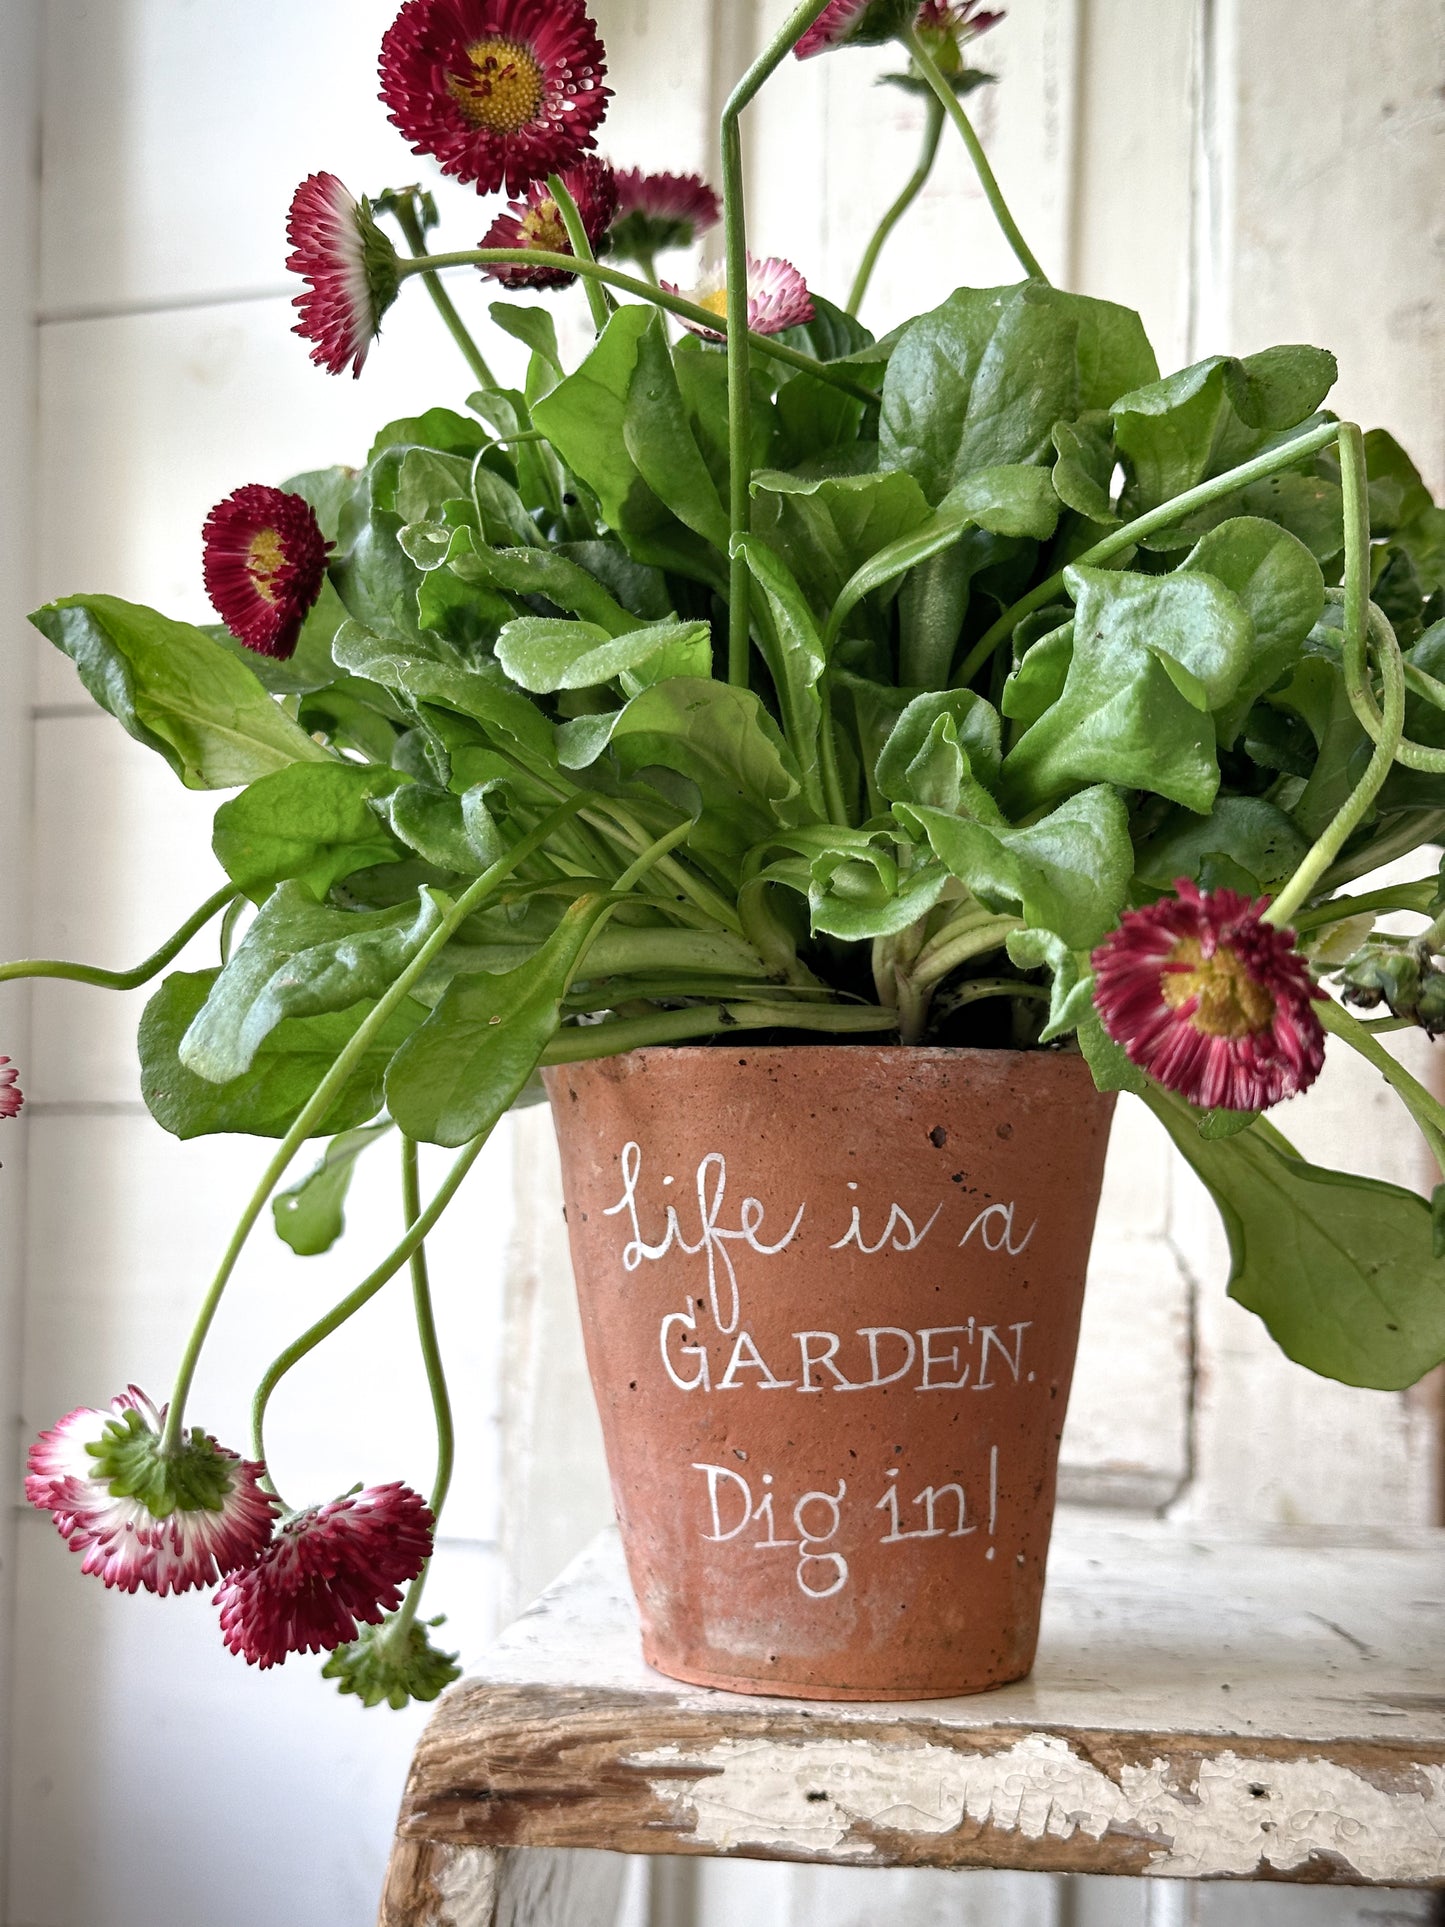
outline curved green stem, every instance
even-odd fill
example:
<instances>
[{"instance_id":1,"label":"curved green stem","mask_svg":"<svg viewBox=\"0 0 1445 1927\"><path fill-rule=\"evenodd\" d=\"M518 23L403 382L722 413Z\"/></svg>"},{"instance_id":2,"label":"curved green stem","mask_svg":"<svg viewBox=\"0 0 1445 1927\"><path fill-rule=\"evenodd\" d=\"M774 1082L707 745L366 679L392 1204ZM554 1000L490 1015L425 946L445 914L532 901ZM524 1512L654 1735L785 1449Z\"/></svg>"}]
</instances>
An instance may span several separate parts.
<instances>
[{"instance_id":1,"label":"curved green stem","mask_svg":"<svg viewBox=\"0 0 1445 1927\"><path fill-rule=\"evenodd\" d=\"M938 67L932 55L914 28L908 26L899 37L945 113L952 119L964 142L994 216L1027 277L1047 284L1048 278L1025 241L1007 205L982 147L961 102Z\"/></svg>"},{"instance_id":2,"label":"curved green stem","mask_svg":"<svg viewBox=\"0 0 1445 1927\"><path fill-rule=\"evenodd\" d=\"M1379 743L1384 720L1364 669L1366 640L1372 639L1378 649L1388 649L1395 640L1393 627L1380 607L1367 597L1360 626L1354 626L1359 619L1348 603L1346 589L1326 589L1326 599L1345 606L1344 656L1347 691L1354 715L1372 741ZM1434 774L1445 773L1445 749L1422 745L1402 736L1395 750L1395 760L1404 766ZM1403 665L1407 688L1412 687L1437 706L1445 707L1445 685L1410 664Z\"/></svg>"},{"instance_id":3,"label":"curved green stem","mask_svg":"<svg viewBox=\"0 0 1445 1927\"><path fill-rule=\"evenodd\" d=\"M254 1457L265 1463L264 1425L268 1403L282 1379L298 1363L373 1298L408 1261L444 1213L485 1144L490 1133L483 1133L465 1145L427 1206L412 1221L402 1239L370 1274L277 1356L259 1382L252 1404L252 1440Z\"/></svg>"},{"instance_id":4,"label":"curved green stem","mask_svg":"<svg viewBox=\"0 0 1445 1927\"><path fill-rule=\"evenodd\" d=\"M847 300L847 312L856 315L865 295L880 253L894 228L911 206L926 183L934 165L940 143L944 109L936 95L928 99L923 143L918 163L901 192L882 217L865 250Z\"/></svg>"},{"instance_id":5,"label":"curved green stem","mask_svg":"<svg viewBox=\"0 0 1445 1927\"><path fill-rule=\"evenodd\" d=\"M579 262L589 262L595 265L595 256L577 205L558 173L548 176L548 189L560 214L574 255ZM584 277L584 285L594 326L599 334L610 317L611 310L606 290L597 279Z\"/></svg>"},{"instance_id":6,"label":"curved green stem","mask_svg":"<svg viewBox=\"0 0 1445 1927\"><path fill-rule=\"evenodd\" d=\"M1360 1022L1333 1000L1326 1000L1313 1006L1324 1029L1347 1043L1378 1070L1405 1104L1445 1177L1445 1107L1378 1042L1371 1027Z\"/></svg>"},{"instance_id":7,"label":"curved green stem","mask_svg":"<svg viewBox=\"0 0 1445 1927\"><path fill-rule=\"evenodd\" d=\"M422 273L428 292L440 317L448 329L475 376L485 388L496 389L498 384L481 352L447 293L434 266L422 263ZM425 234L413 204L399 201L393 211L413 254L420 257L427 257Z\"/></svg>"},{"instance_id":8,"label":"curved green stem","mask_svg":"<svg viewBox=\"0 0 1445 1927\"><path fill-rule=\"evenodd\" d=\"M1294 919L1294 928L1302 934L1354 916L1401 910L1427 915L1438 888L1438 879L1430 878L1415 883L1395 885L1372 892L1334 898L1327 902L1300 912Z\"/></svg>"},{"instance_id":9,"label":"curved green stem","mask_svg":"<svg viewBox=\"0 0 1445 1927\"><path fill-rule=\"evenodd\" d=\"M1369 601L1370 531L1363 438L1356 424L1342 423L1337 427L1343 502L1345 545L1345 680L1352 694L1368 680L1366 636L1375 637L1383 685L1384 714L1372 757L1357 786L1264 913L1264 920L1280 928L1306 903L1368 811L1391 770L1402 735L1405 709L1405 686L1402 656L1393 631L1386 621L1381 635L1367 621Z\"/></svg>"},{"instance_id":10,"label":"curved green stem","mask_svg":"<svg viewBox=\"0 0 1445 1927\"><path fill-rule=\"evenodd\" d=\"M435 930L363 1020L316 1087L266 1167L231 1236L188 1339L175 1380L160 1449L163 1454L175 1453L183 1436L184 1410L198 1360L226 1287L257 1218L299 1148L327 1114L352 1071L378 1033L432 961L471 912L528 856L543 845L556 827L581 806L581 793L556 809L463 892Z\"/></svg>"},{"instance_id":11,"label":"curved green stem","mask_svg":"<svg viewBox=\"0 0 1445 1927\"><path fill-rule=\"evenodd\" d=\"M1204 507L1321 449L1337 438L1340 425L1331 422L1305 433L1183 493L1121 526L1074 558L1070 566L1102 566L1150 534L1170 526L1200 507ZM972 648L953 686L966 687L1002 642L1007 640L1024 617L1058 598L1065 588L1065 570L1060 569L1008 608Z\"/></svg>"},{"instance_id":12,"label":"curved green stem","mask_svg":"<svg viewBox=\"0 0 1445 1927\"><path fill-rule=\"evenodd\" d=\"M229 883L209 897L150 957L131 969L115 971L60 960L26 959L0 965L0 982L36 978L62 979L120 991L137 988L158 974L214 916L238 898L236 887Z\"/></svg>"},{"instance_id":13,"label":"curved green stem","mask_svg":"<svg viewBox=\"0 0 1445 1927\"><path fill-rule=\"evenodd\" d=\"M435 1417L437 1438L437 1465L429 1504L434 1526L440 1518L450 1485L454 1463L455 1434L451 1404L435 1322L424 1241L412 1251L409 1262L418 1335ZM418 1151L414 1140L402 1136L402 1188L404 1221L409 1231L421 1216ZM390 1623L387 1638L404 1642L415 1619L432 1561L428 1559L408 1588L400 1608Z\"/></svg>"},{"instance_id":14,"label":"curved green stem","mask_svg":"<svg viewBox=\"0 0 1445 1927\"><path fill-rule=\"evenodd\" d=\"M714 332L728 333L728 319L685 298L603 264L535 249L476 249L397 262L402 277L440 267L504 265L548 267L595 280ZM752 350L840 389L866 402L877 401L876 391L832 363L823 362L771 336L748 333L747 340Z\"/></svg>"},{"instance_id":15,"label":"curved green stem","mask_svg":"<svg viewBox=\"0 0 1445 1927\"><path fill-rule=\"evenodd\" d=\"M746 688L749 679L751 574L745 557L737 552L736 537L747 534L750 523L751 448L750 337L748 330L748 259L741 115L797 41L824 10L828 0L804 0L790 14L734 88L724 107L720 129L725 231L728 385L729 493L730 548L728 682Z\"/></svg>"},{"instance_id":16,"label":"curved green stem","mask_svg":"<svg viewBox=\"0 0 1445 1927\"><path fill-rule=\"evenodd\" d=\"M1009 933L1024 927L1018 917L990 917L984 922L978 923L945 942L935 939L921 954L907 975L918 990L929 990L941 981L949 972L974 958L1002 948Z\"/></svg>"}]
</instances>

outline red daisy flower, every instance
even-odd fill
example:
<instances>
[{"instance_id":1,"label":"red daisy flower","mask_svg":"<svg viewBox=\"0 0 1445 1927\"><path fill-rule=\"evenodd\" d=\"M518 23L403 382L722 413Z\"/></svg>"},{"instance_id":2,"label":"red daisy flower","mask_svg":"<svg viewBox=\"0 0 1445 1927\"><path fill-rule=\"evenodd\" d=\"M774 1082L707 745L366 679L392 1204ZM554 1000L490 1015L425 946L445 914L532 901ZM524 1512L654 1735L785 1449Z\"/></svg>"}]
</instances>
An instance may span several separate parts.
<instances>
[{"instance_id":1,"label":"red daisy flower","mask_svg":"<svg viewBox=\"0 0 1445 1927\"><path fill-rule=\"evenodd\" d=\"M1187 878L1176 881L1177 896L1125 914L1117 930L1093 953L1094 997L1104 1028L1141 1070L1201 1108L1258 1111L1310 1087L1324 1064L1324 1031L1311 1005L1324 997L1293 945L1294 934L1261 921L1268 897L1253 901L1226 888L1202 894Z\"/></svg>"},{"instance_id":2,"label":"red daisy flower","mask_svg":"<svg viewBox=\"0 0 1445 1927\"><path fill-rule=\"evenodd\" d=\"M24 1102L23 1094L18 1087L18 1072L8 1057L0 1056L0 1120L14 1118L19 1114Z\"/></svg>"},{"instance_id":3,"label":"red daisy flower","mask_svg":"<svg viewBox=\"0 0 1445 1927\"><path fill-rule=\"evenodd\" d=\"M26 1496L38 1509L51 1511L61 1536L84 1557L82 1570L132 1594L140 1587L163 1596L210 1585L234 1569L252 1563L269 1540L274 1500L258 1486L264 1467L245 1460L194 1428L173 1457L162 1457L158 1448L165 1413L134 1385L114 1400L109 1412L79 1407L38 1437L29 1450Z\"/></svg>"},{"instance_id":4,"label":"red daisy flower","mask_svg":"<svg viewBox=\"0 0 1445 1927\"><path fill-rule=\"evenodd\" d=\"M352 1494L286 1518L257 1562L227 1578L215 1596L227 1648L263 1669L282 1663L290 1652L328 1652L355 1639L360 1625L378 1623L401 1604L401 1587L415 1577L431 1553L433 1516L420 1495L398 1482Z\"/></svg>"},{"instance_id":5,"label":"red daisy flower","mask_svg":"<svg viewBox=\"0 0 1445 1927\"><path fill-rule=\"evenodd\" d=\"M384 38L380 57L381 91L392 120L416 152L436 156L445 172L487 194L501 189L519 196L533 183L574 164L594 142L611 91L601 84L606 70L602 45L581 0L407 0Z\"/></svg>"},{"instance_id":6,"label":"red daisy flower","mask_svg":"<svg viewBox=\"0 0 1445 1927\"><path fill-rule=\"evenodd\" d=\"M795 44L794 53L801 60L844 45L853 44L879 44L896 37L907 24L915 11L917 0L833 0Z\"/></svg>"},{"instance_id":7,"label":"red daisy flower","mask_svg":"<svg viewBox=\"0 0 1445 1927\"><path fill-rule=\"evenodd\" d=\"M356 201L336 175L324 172L309 175L293 196L287 220L287 238L293 250L285 266L305 279L309 288L292 301L302 318L293 331L314 342L311 361L338 375L350 364L354 378L359 375L384 314L398 295L399 279L395 250L376 224L367 205Z\"/></svg>"},{"instance_id":8,"label":"red daisy flower","mask_svg":"<svg viewBox=\"0 0 1445 1927\"><path fill-rule=\"evenodd\" d=\"M481 248L529 249L571 255L573 251L560 211L547 185L539 182L495 220L480 242ZM597 156L586 156L576 167L566 170L560 178L576 204L589 245L596 254L617 208L616 176L610 164ZM482 271L509 286L558 287L570 285L578 277L563 270L495 263Z\"/></svg>"},{"instance_id":9,"label":"red daisy flower","mask_svg":"<svg viewBox=\"0 0 1445 1927\"><path fill-rule=\"evenodd\" d=\"M646 173L636 168L617 171L618 210L609 235L612 252L619 257L649 260L656 254L670 248L686 247L717 223L723 210L719 196L698 174Z\"/></svg>"},{"instance_id":10,"label":"red daisy flower","mask_svg":"<svg viewBox=\"0 0 1445 1927\"><path fill-rule=\"evenodd\" d=\"M748 329L753 333L769 335L811 320L816 312L802 275L788 262L778 257L760 258L748 254ZM688 296L706 310L725 318L727 311L727 291L724 271L720 268L708 274ZM725 334L684 318L683 325L703 338L715 341L725 341ZM666 280L661 288L673 294L685 292Z\"/></svg>"},{"instance_id":11,"label":"red daisy flower","mask_svg":"<svg viewBox=\"0 0 1445 1927\"><path fill-rule=\"evenodd\" d=\"M328 549L313 511L303 497L258 483L240 487L211 510L204 525L204 579L207 593L226 626L245 647L273 658L289 658L294 652L304 619L321 594Z\"/></svg>"}]
</instances>

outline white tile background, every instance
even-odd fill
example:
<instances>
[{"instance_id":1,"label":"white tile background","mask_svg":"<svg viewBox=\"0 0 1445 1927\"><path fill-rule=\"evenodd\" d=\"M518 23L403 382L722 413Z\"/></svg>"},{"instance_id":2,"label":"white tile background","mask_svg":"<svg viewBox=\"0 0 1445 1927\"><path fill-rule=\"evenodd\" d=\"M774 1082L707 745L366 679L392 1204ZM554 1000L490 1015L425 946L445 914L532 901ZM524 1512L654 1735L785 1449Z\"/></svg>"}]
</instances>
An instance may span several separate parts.
<instances>
[{"instance_id":1,"label":"white tile background","mask_svg":"<svg viewBox=\"0 0 1445 1927\"><path fill-rule=\"evenodd\" d=\"M209 806L91 708L65 662L19 623L34 599L98 587L200 618L199 522L235 484L360 455L382 420L466 393L466 375L420 294L396 308L360 383L321 376L290 332L282 231L291 188L316 166L369 190L424 175L373 99L374 52L395 0L0 0L0 179L33 182L31 110L43 107L43 192L0 196L0 624L0 948L133 962L210 891ZM1060 0L1017 0L986 50L1004 83L976 103L988 147L1044 263L1075 286L1140 306L1167 366L1207 349L1319 338L1342 351L1341 406L1400 433L1438 484L1445 478L1439 151L1443 17L1429 0ZM401 1774L420 1719L341 1701L303 1659L263 1678L223 1652L205 1601L126 1600L85 1581L45 1520L16 1506L16 1554L1 1546L0 1665L14 1647L8 1927L337 1927L370 1919ZM1116 1137L1065 1460L1074 1493L1215 1517L1390 1521L1434 1516L1438 1433L1424 1404L1323 1386L1279 1361L1255 1320L1222 1299L1223 1251L1212 1218L1145 1118L1123 1110ZM164 1392L185 1310L197 1300L265 1146L173 1143L137 1106L132 1033L143 1000L50 984L0 995L0 1049L23 1059L31 1114L0 1143L0 1377L11 1445L78 1401L102 1401L130 1377ZM1347 1896L1144 1896L1127 1883L894 1878L738 1866L659 1890L655 1927L740 1919L1107 1927L1164 1920L1340 1923L1362 1917ZM790 253L824 289L844 289L867 227L913 161L918 105L873 84L886 57L859 53L792 69L749 119L754 244ZM498 1469L512 1156L503 1133L433 1244L462 1435L459 1478L430 1601L473 1646L527 1559ZM284 1490L320 1497L359 1478L431 1476L424 1392L399 1281L276 1398L270 1441ZM607 144L618 161L682 168L708 164L708 108L787 0L597 0L617 91ZM195 1415L239 1443L256 1372L395 1232L399 1204L382 1146L355 1194L349 1255L298 1262L261 1227L238 1274L196 1389ZM885 255L865 315L880 331L954 286L1015 276L960 158L948 150L935 181ZM570 1414L513 1398L509 1467L526 1458L549 1562L589 1523L599 1486L574 1479ZM1334 1079L1287 1121L1315 1149L1408 1177L1413 1154L1369 1080ZM482 226L470 195L447 189L445 234L463 246ZM27 375L36 310L39 378Z\"/></svg>"}]
</instances>

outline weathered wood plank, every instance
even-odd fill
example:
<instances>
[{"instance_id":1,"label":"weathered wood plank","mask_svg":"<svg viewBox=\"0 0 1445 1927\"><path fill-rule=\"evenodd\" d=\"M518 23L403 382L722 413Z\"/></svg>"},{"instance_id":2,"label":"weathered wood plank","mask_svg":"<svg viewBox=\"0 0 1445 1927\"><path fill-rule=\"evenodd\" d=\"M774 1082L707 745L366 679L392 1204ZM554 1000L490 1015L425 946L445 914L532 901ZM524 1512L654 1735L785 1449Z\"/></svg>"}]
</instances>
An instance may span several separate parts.
<instances>
[{"instance_id":1,"label":"weathered wood plank","mask_svg":"<svg viewBox=\"0 0 1445 1927\"><path fill-rule=\"evenodd\" d=\"M611 1927L623 1896L626 1863L620 1856L601 1852L532 1851L516 1853L472 1846L455 1847L432 1842L409 1842L399 1846L390 1865L378 1917L378 1927Z\"/></svg>"},{"instance_id":2,"label":"weathered wood plank","mask_svg":"<svg viewBox=\"0 0 1445 1927\"><path fill-rule=\"evenodd\" d=\"M746 1856L865 1866L1001 1867L1043 1871L1445 1886L1445 1534L1422 1534L1360 1546L1191 1537L1162 1526L1103 1529L1076 1515L1060 1528L1038 1667L1032 1679L981 1697L901 1707L817 1706L712 1693L671 1683L643 1666L616 1538L609 1533L497 1645L479 1677L463 1682L442 1701L417 1751L398 1829L401 1842L538 1848L606 1846L626 1852Z\"/></svg>"}]
</instances>

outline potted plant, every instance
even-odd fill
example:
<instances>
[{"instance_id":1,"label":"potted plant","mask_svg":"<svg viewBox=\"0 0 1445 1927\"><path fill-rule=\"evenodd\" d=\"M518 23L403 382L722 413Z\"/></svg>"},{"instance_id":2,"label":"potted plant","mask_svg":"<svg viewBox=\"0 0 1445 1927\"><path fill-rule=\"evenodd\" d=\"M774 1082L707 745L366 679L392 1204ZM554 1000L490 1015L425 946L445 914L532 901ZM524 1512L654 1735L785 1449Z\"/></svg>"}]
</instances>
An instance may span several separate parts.
<instances>
[{"instance_id":1,"label":"potted plant","mask_svg":"<svg viewBox=\"0 0 1445 1927\"><path fill-rule=\"evenodd\" d=\"M1445 1109L1384 1050L1381 1029L1445 1026L1440 882L1350 887L1445 828L1445 521L1402 449L1327 412L1333 358L1312 346L1212 358L1164 379L1133 312L1051 287L1012 218L968 120L969 42L996 21L972 0L810 0L796 9L722 116L723 206L700 179L616 173L596 152L606 60L582 0L405 0L381 50L382 94L403 136L465 186L513 197L474 250L429 253L434 203L419 187L358 201L329 173L298 188L289 221L301 332L324 369L358 374L402 284L421 279L469 365L473 393L381 429L364 463L236 489L205 523L206 582L223 625L201 630L102 594L63 598L34 616L98 701L193 788L217 788L218 891L136 972L27 960L0 974L158 984L139 1031L142 1089L158 1122L183 1137L224 1130L279 1140L205 1296L164 1408L136 1389L63 1419L31 1447L29 1494L105 1584L165 1592L215 1584L226 1643L262 1668L305 1650L366 1703L432 1697L456 1672L417 1613L450 1469L450 1423L424 1244L500 1117L547 1088L561 1139L584 1320L650 1657L683 1677L755 1690L872 1697L970 1690L1020 1675L1031 1662L1085 1263L1114 1092L1143 1096L1213 1194L1230 1230L1233 1292L1303 1366L1359 1385L1407 1386L1445 1356L1441 1200L1307 1164L1262 1114L1314 1082L1330 1034L1381 1070L1443 1161ZM929 106L921 166L872 239L845 308L747 247L739 116L782 61L890 39ZM431 1500L397 1483L287 1509L265 1460L266 1404L284 1373L405 1270L439 1421ZM192 1375L240 1251L268 1205L294 1250L326 1248L357 1160L399 1146L409 1229L347 1297L282 1350L257 1390L250 1459L187 1422ZM1024 279L956 294L880 342L855 317L881 247L930 166L946 121L966 143ZM544 302L496 301L490 318L531 352L523 388L500 387L438 274L472 268L516 294L581 281L597 341L568 369ZM727 272L685 294L654 265L723 212ZM221 921L217 969L162 973L212 919ZM422 1201L420 1142L458 1150L448 1178ZM0 1118L20 1111L15 1069L0 1060ZM296 1154L322 1137L321 1162L282 1192ZM1375 930L1396 910L1418 919L1408 937Z\"/></svg>"}]
</instances>

